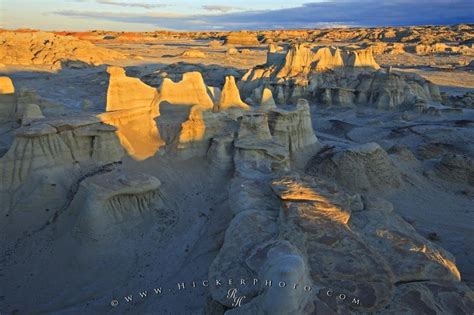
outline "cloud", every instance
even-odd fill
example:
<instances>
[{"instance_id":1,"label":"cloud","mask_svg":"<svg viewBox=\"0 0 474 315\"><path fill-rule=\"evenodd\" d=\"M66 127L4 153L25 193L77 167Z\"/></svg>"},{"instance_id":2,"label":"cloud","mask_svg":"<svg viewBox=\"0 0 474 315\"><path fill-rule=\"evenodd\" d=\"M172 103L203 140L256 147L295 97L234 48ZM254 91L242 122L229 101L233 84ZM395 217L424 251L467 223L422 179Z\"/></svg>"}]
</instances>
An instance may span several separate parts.
<instances>
[{"instance_id":1,"label":"cloud","mask_svg":"<svg viewBox=\"0 0 474 315\"><path fill-rule=\"evenodd\" d=\"M225 13L236 10L238 10L240 9L235 7L223 5L204 5L201 7L205 10L210 11L215 11L223 13Z\"/></svg>"},{"instance_id":2,"label":"cloud","mask_svg":"<svg viewBox=\"0 0 474 315\"><path fill-rule=\"evenodd\" d=\"M96 2L102 4L118 6L129 7L135 7L149 9L170 6L166 4L153 3L155 4L147 3L127 2L123 1L107 0L96 0Z\"/></svg>"},{"instance_id":3,"label":"cloud","mask_svg":"<svg viewBox=\"0 0 474 315\"><path fill-rule=\"evenodd\" d=\"M474 22L474 1L468 0L403 0L384 1L380 0L332 0L332 1L308 3L298 7L283 9L252 11L243 11L217 14L183 15L130 14L131 13L117 14L106 12L91 12L61 11L53 13L72 17L76 17L114 21L129 23L138 23L179 30L205 30L218 28L228 30L252 29L299 28L319 28L337 25L354 26L394 26L469 23Z\"/></svg>"}]
</instances>

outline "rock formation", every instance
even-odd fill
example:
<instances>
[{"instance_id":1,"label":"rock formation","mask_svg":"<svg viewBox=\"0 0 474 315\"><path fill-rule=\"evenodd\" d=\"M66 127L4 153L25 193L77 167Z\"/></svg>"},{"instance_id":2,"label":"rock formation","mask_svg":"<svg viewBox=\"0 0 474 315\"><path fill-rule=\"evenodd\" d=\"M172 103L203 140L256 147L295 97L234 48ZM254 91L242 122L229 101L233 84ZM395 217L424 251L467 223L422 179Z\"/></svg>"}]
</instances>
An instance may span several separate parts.
<instances>
[{"instance_id":1,"label":"rock formation","mask_svg":"<svg viewBox=\"0 0 474 315\"><path fill-rule=\"evenodd\" d=\"M10 78L4 76L0 78L0 122L10 121L14 119L15 115L15 112L17 108L17 96L15 92L15 89L12 82Z\"/></svg>"},{"instance_id":2,"label":"rock formation","mask_svg":"<svg viewBox=\"0 0 474 315\"><path fill-rule=\"evenodd\" d=\"M234 145L236 149L234 159L237 171L243 173L254 170L258 170L262 172L268 173L274 170L289 168L289 153L284 146L279 144L273 139L269 128L267 115L262 113L250 113L243 116L241 121L237 139Z\"/></svg>"},{"instance_id":3,"label":"rock formation","mask_svg":"<svg viewBox=\"0 0 474 315\"><path fill-rule=\"evenodd\" d=\"M8 31L0 33L0 59L4 65L45 65L57 68L61 66L63 62L72 62L81 63L85 65L98 65L106 62L104 61L124 58L123 54L112 50L96 46L88 41L80 40L70 36L64 36L43 32L11 32Z\"/></svg>"},{"instance_id":4,"label":"rock formation","mask_svg":"<svg viewBox=\"0 0 474 315\"><path fill-rule=\"evenodd\" d=\"M239 90L235 82L235 78L232 76L228 76L225 83L221 93L220 99L216 109L218 111L226 110L233 107L239 108L244 110L248 110L249 106L242 101L241 99Z\"/></svg>"},{"instance_id":5,"label":"rock formation","mask_svg":"<svg viewBox=\"0 0 474 315\"><path fill-rule=\"evenodd\" d=\"M126 149L128 154L136 159L140 160L145 159L154 155L164 143L160 136L159 131L154 120L159 114L159 99L157 90L147 85L136 78L126 77L124 69L117 67L109 67L107 71L110 75L109 86L107 92L107 99L106 112L98 116L102 122L113 125L117 128L117 134L123 147Z\"/></svg>"},{"instance_id":6,"label":"rock formation","mask_svg":"<svg viewBox=\"0 0 474 315\"><path fill-rule=\"evenodd\" d=\"M158 94L157 90L140 81L139 79L126 76L124 68L110 66L106 69L110 76L109 80L109 84L107 92L107 100L106 111L109 112L127 109L138 108L142 107L147 108L154 108L159 114L158 103Z\"/></svg>"},{"instance_id":7,"label":"rock formation","mask_svg":"<svg viewBox=\"0 0 474 315\"><path fill-rule=\"evenodd\" d=\"M339 183L350 190L358 192L368 192L382 190L386 191L392 188L397 188L401 186L402 182L400 174L394 165L387 153L377 143L367 143L369 144L360 145L338 152L327 151L320 157L321 161L316 168L311 170L311 174L318 174L323 175L329 178L333 178Z\"/></svg>"},{"instance_id":8,"label":"rock formation","mask_svg":"<svg viewBox=\"0 0 474 315\"><path fill-rule=\"evenodd\" d=\"M208 91L201 74L197 72L184 73L182 81L176 83L167 78L164 79L159 90L160 94L160 102L166 102L177 105L191 105L189 106L197 105L203 108L210 109L214 108L214 103L208 93Z\"/></svg>"},{"instance_id":9,"label":"rock formation","mask_svg":"<svg viewBox=\"0 0 474 315\"><path fill-rule=\"evenodd\" d=\"M271 132L276 142L277 142L284 146L290 153L293 156L299 155L301 158L304 149L312 149L309 154L314 153L318 146L318 141L314 133L311 120L309 104L304 100L300 100L295 110L291 111L280 109L272 109L269 113L269 124Z\"/></svg>"},{"instance_id":10,"label":"rock formation","mask_svg":"<svg viewBox=\"0 0 474 315\"><path fill-rule=\"evenodd\" d=\"M299 97L328 106L332 105L347 106L372 106L382 109L415 108L416 104L422 102L426 103L442 101L437 86L415 74L388 72L381 70L375 71L381 67L375 62L370 49L343 49L331 47L312 48L304 44L295 44L290 47L283 59L269 53L266 64L252 69L243 77L239 86L244 97L248 97L257 89L261 89L265 86L271 86L278 104L295 103Z\"/></svg>"},{"instance_id":11,"label":"rock formation","mask_svg":"<svg viewBox=\"0 0 474 315\"><path fill-rule=\"evenodd\" d=\"M80 211L76 215L75 225L76 237L86 240L93 239L100 240L101 246L106 247L118 237L127 235L128 230L133 230L159 215L159 211L163 211L163 203L159 190L162 183L156 178L149 175L114 171L102 175L94 176L82 182L71 206L71 211Z\"/></svg>"},{"instance_id":12,"label":"rock formation","mask_svg":"<svg viewBox=\"0 0 474 315\"><path fill-rule=\"evenodd\" d=\"M255 35L249 33L243 32L233 32L226 36L225 43L227 45L231 44L238 45L258 45L259 43Z\"/></svg>"},{"instance_id":13,"label":"rock formation","mask_svg":"<svg viewBox=\"0 0 474 315\"><path fill-rule=\"evenodd\" d=\"M96 117L84 117L65 120L57 119L34 122L29 126L20 128L15 131L15 137L11 146L4 156L0 160L0 178L3 189L14 189L33 177L46 173L53 174L57 173L61 176L66 176L67 172L75 167L77 163L86 165L92 163L103 164L120 161L123 155L123 149L114 133L116 129L112 126L102 124Z\"/></svg>"},{"instance_id":14,"label":"rock formation","mask_svg":"<svg viewBox=\"0 0 474 315\"><path fill-rule=\"evenodd\" d=\"M459 273L450 254L419 236L412 227L391 210L390 204L367 198L360 199L360 195L350 195L329 182L292 174L259 184L257 189L265 189L265 185L270 185L275 195L280 199L281 208L270 211L262 209L257 199L247 199L246 194L232 203L250 202L249 209L241 212L232 220L226 234L224 245L209 269L209 277L215 279L227 278L242 279L254 285L236 286L240 295L246 296L247 302L239 308L232 308L227 314L261 313L270 312L278 314L296 311L300 314L310 314L316 309L325 313L340 312L348 309L359 312L372 312L390 308L397 309L400 302L415 313L419 304L408 304L408 296L400 296L409 287L422 294L437 295L436 286L418 287L410 285L420 279L433 282L434 286L448 283L449 290L459 290L451 296L465 310L469 309L473 299L463 300L463 294L469 290L459 283ZM211 292L214 299L227 307L236 307L226 295L232 287L226 283L222 286L212 287ZM342 294L353 303L336 303L330 296L334 294ZM442 306L445 311L451 310L449 303ZM291 292L285 290L289 285Z\"/></svg>"}]
</instances>

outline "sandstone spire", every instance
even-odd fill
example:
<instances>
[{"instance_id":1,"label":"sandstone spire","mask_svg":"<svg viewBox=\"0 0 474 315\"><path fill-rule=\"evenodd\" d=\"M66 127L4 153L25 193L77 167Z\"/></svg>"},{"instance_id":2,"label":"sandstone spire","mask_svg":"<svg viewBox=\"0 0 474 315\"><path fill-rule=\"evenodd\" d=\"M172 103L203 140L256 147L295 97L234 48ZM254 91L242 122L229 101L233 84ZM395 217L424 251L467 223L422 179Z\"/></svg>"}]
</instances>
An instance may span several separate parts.
<instances>
[{"instance_id":1,"label":"sandstone spire","mask_svg":"<svg viewBox=\"0 0 474 315\"><path fill-rule=\"evenodd\" d=\"M232 107L236 107L242 109L247 110L251 107L245 103L241 99L239 90L235 82L235 78L232 76L227 76L225 82L224 86L222 90L220 99L217 110L219 111L228 109Z\"/></svg>"}]
</instances>

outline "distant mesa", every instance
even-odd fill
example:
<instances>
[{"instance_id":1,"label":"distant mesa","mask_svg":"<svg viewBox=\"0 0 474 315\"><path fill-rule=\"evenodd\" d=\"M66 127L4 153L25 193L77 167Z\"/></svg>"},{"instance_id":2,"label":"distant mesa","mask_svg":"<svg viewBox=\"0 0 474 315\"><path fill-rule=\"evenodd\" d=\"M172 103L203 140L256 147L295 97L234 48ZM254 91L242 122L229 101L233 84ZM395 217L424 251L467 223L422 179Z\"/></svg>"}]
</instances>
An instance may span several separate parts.
<instances>
[{"instance_id":1,"label":"distant mesa","mask_svg":"<svg viewBox=\"0 0 474 315\"><path fill-rule=\"evenodd\" d=\"M232 45L259 45L260 43L255 35L250 33L242 32L233 32L226 36L225 43L227 45L231 44Z\"/></svg>"}]
</instances>

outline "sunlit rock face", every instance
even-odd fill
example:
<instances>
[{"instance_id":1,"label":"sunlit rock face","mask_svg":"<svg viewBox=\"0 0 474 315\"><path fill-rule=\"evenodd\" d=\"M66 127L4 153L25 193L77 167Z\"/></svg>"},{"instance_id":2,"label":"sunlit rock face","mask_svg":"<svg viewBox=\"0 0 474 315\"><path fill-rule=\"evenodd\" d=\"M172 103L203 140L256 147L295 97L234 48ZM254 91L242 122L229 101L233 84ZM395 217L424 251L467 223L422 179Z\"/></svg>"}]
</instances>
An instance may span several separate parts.
<instances>
[{"instance_id":1,"label":"sunlit rock face","mask_svg":"<svg viewBox=\"0 0 474 315\"><path fill-rule=\"evenodd\" d=\"M110 76L109 80L109 84L107 92L107 98L106 111L108 112L143 107L152 107L157 106L158 98L158 91L154 88L147 85L138 79L126 76L124 68L111 66L106 69Z\"/></svg>"},{"instance_id":2,"label":"sunlit rock face","mask_svg":"<svg viewBox=\"0 0 474 315\"><path fill-rule=\"evenodd\" d=\"M329 106L370 106L386 110L402 108L412 108L418 103L440 102L441 98L438 88L433 84L417 75L382 70L375 60L370 49L355 49L328 47L312 47L306 44L293 44L288 50L284 56L280 53L269 53L267 57L267 63L249 70L239 85L244 98L251 96L254 91L270 86L278 104L296 103L299 98L307 98L310 102Z\"/></svg>"},{"instance_id":3,"label":"sunlit rock face","mask_svg":"<svg viewBox=\"0 0 474 315\"><path fill-rule=\"evenodd\" d=\"M241 308L230 309L227 314L264 313L269 310L281 314L275 305L286 311L296 311L300 314L312 314L316 308L327 313L337 313L349 310L360 312L382 312L386 309L398 309L401 303L409 312L416 312L419 305L409 303L410 297L402 294L409 288L416 294L421 294L431 300L438 296L441 287L464 309L469 309L471 301L462 299L468 289L459 282L460 277L451 254L420 236L412 227L393 211L390 203L378 198L351 195L329 181L293 174L283 176L275 176L273 180L261 178L259 183L252 186L253 179L237 182L244 190L247 185L253 194L240 194L232 204L245 204L248 210L242 209L231 222L226 234L224 245L209 270L209 277L218 279L228 275L240 279L280 279L291 288L291 292L276 290L277 282L271 286L262 282L256 286L246 286L238 291L250 300ZM267 184L280 201L280 208L266 209L260 198L250 198L266 188ZM232 307L226 295L230 286L226 283L222 286L211 288L213 299L226 306ZM331 296L335 292L360 300L357 304L336 304ZM441 306L444 311L452 310L450 303ZM311 286L313 291L308 295L303 286ZM421 282L420 286L412 285ZM300 287L294 288L295 283Z\"/></svg>"},{"instance_id":4,"label":"sunlit rock face","mask_svg":"<svg viewBox=\"0 0 474 315\"><path fill-rule=\"evenodd\" d=\"M230 108L235 107L246 110L248 110L250 107L242 101L239 90L235 82L235 78L232 76L227 76L224 86L220 95L220 99L218 105L216 109L218 111L226 110Z\"/></svg>"},{"instance_id":5,"label":"sunlit rock face","mask_svg":"<svg viewBox=\"0 0 474 315\"><path fill-rule=\"evenodd\" d=\"M43 173L54 173L59 172L57 176L66 176L67 171L81 164L104 164L121 160L124 152L115 134L115 127L103 124L94 116L63 120L58 119L42 121L17 129L14 140L9 150L0 160L2 188L7 189L13 189L18 187L32 176Z\"/></svg>"},{"instance_id":6,"label":"sunlit rock face","mask_svg":"<svg viewBox=\"0 0 474 315\"><path fill-rule=\"evenodd\" d=\"M402 183L401 175L385 150L375 143L367 143L369 144L358 145L339 152L333 152L329 151L320 157L322 160L311 171L312 174L318 174L334 179L343 186L357 192L365 192L382 190L386 191L400 187ZM310 163L309 168L313 167Z\"/></svg>"},{"instance_id":7,"label":"sunlit rock face","mask_svg":"<svg viewBox=\"0 0 474 315\"><path fill-rule=\"evenodd\" d=\"M272 135L276 141L286 147L292 156L298 155L300 152L302 155L302 150L313 148L310 153L314 153L318 146L318 141L314 133L310 113L310 108L306 100L300 100L296 108L292 110L273 109L269 111L269 124Z\"/></svg>"},{"instance_id":8,"label":"sunlit rock face","mask_svg":"<svg viewBox=\"0 0 474 315\"><path fill-rule=\"evenodd\" d=\"M76 236L81 239L98 239L104 247L118 237L125 236L134 230L138 231L140 227L153 218L159 216L164 206L163 201L160 196L160 190L161 182L156 178L150 175L134 173L124 173L116 171L92 177L82 182L69 210L76 211L75 215Z\"/></svg>"},{"instance_id":9,"label":"sunlit rock face","mask_svg":"<svg viewBox=\"0 0 474 315\"><path fill-rule=\"evenodd\" d=\"M227 36L225 41L224 43L228 45L230 44L237 45L258 45L259 43L257 37L253 34L245 32L233 32Z\"/></svg>"},{"instance_id":10,"label":"sunlit rock face","mask_svg":"<svg viewBox=\"0 0 474 315\"><path fill-rule=\"evenodd\" d=\"M183 77L181 81L176 83L167 78L164 79L159 90L160 96L159 102L166 102L177 105L191 105L189 106L197 105L206 109L211 109L215 106L210 95L209 95L207 87L200 72L189 72L183 74Z\"/></svg>"},{"instance_id":11,"label":"sunlit rock face","mask_svg":"<svg viewBox=\"0 0 474 315\"><path fill-rule=\"evenodd\" d=\"M138 160L142 160L152 156L165 144L161 137L154 119L159 115L159 103L157 90L147 85L136 78L127 77L123 69L118 67L109 67L108 71L110 78L107 94L107 99L106 112L99 115L98 116L102 122L115 126L120 142L130 156Z\"/></svg>"}]
</instances>

